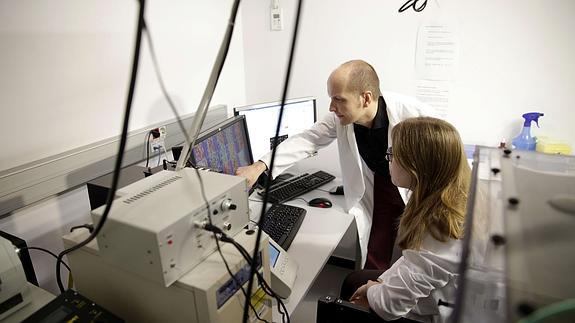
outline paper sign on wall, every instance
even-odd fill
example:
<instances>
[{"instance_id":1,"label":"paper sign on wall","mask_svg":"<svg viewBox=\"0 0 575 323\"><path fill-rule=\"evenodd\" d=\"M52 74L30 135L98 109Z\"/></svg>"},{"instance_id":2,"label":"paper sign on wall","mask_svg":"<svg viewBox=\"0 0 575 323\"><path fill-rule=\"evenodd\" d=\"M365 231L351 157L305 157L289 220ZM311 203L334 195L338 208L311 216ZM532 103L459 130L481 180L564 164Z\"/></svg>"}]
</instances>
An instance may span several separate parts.
<instances>
[{"instance_id":1,"label":"paper sign on wall","mask_svg":"<svg viewBox=\"0 0 575 323\"><path fill-rule=\"evenodd\" d=\"M417 38L415 63L416 61L416 73L420 79L435 80L453 80L456 72L458 53L458 43L455 31L449 24L433 22L428 22L422 24L419 28Z\"/></svg>"},{"instance_id":2,"label":"paper sign on wall","mask_svg":"<svg viewBox=\"0 0 575 323\"><path fill-rule=\"evenodd\" d=\"M456 76L459 51L459 46L457 34L453 24L441 12L437 12L435 17L430 20L423 21L418 29L415 57L415 67L417 79L415 92L418 99L423 102L427 103L436 109L442 119L448 116L449 107L450 93Z\"/></svg>"},{"instance_id":3,"label":"paper sign on wall","mask_svg":"<svg viewBox=\"0 0 575 323\"><path fill-rule=\"evenodd\" d=\"M451 90L451 81L422 80L418 80L416 83L416 87L415 91L417 99L422 102L426 103L435 108L438 113L438 117L442 118L446 118L448 113L449 105L449 98Z\"/></svg>"}]
</instances>

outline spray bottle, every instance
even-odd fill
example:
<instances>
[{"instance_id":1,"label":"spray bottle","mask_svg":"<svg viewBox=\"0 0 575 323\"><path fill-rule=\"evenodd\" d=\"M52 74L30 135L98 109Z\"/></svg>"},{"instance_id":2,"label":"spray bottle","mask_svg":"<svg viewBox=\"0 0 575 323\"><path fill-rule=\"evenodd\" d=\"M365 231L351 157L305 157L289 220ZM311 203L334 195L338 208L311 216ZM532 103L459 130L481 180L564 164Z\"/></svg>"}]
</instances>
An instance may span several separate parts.
<instances>
[{"instance_id":1,"label":"spray bottle","mask_svg":"<svg viewBox=\"0 0 575 323\"><path fill-rule=\"evenodd\" d=\"M525 119L522 131L518 136L514 138L512 142L514 149L521 150L535 150L536 146L536 138L531 136L531 122L534 121L539 128L538 122L538 118L545 115L543 113L537 112L530 112L522 115L523 118Z\"/></svg>"}]
</instances>

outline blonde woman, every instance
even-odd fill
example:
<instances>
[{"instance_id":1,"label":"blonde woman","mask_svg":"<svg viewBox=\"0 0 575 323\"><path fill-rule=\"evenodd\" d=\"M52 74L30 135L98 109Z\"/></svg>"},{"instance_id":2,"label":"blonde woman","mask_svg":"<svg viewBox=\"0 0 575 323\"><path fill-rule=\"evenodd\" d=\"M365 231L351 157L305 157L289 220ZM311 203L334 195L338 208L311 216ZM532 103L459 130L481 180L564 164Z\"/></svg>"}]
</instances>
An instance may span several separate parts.
<instances>
[{"instance_id":1,"label":"blonde woman","mask_svg":"<svg viewBox=\"0 0 575 323\"><path fill-rule=\"evenodd\" d=\"M412 193L400 219L397 239L397 243L403 250L402 255L386 272L368 271L361 271L350 274L344 283L341 297L345 299L345 286L363 279L366 283L357 288L350 299L353 303L368 306L380 317L387 320L394 320L400 318L405 321L414 320L420 322L445 322L449 313L448 307L438 305L439 300L453 304L457 282L457 274L466 204L470 178L470 169L467 163L462 142L456 129L450 124L442 120L428 117L419 117L402 121L391 130L392 146L388 150L387 158L390 164L390 171L393 184L397 186L410 189Z\"/></svg>"}]
</instances>

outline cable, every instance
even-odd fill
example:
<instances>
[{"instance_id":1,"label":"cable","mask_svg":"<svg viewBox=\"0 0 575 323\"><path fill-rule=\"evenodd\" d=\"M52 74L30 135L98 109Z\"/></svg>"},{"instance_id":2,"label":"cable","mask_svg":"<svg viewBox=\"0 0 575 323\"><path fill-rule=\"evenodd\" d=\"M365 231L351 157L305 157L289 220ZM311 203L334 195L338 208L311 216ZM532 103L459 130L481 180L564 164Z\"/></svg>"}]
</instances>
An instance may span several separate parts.
<instances>
[{"instance_id":1,"label":"cable","mask_svg":"<svg viewBox=\"0 0 575 323\"><path fill-rule=\"evenodd\" d=\"M150 136L152 135L152 131L150 130L147 135L145 143L146 147L146 168L149 168L149 164L150 150Z\"/></svg>"},{"instance_id":2,"label":"cable","mask_svg":"<svg viewBox=\"0 0 575 323\"><path fill-rule=\"evenodd\" d=\"M284 312L280 309L280 305L285 309L287 314L287 311L284 304L279 297L271 288L264 279L259 271L255 271L258 278L259 284L264 292L268 295L275 298L278 304L278 310L282 315L282 321L284 321ZM225 242L231 243L240 253L248 263L250 266L255 267L255 265L252 257L250 257L249 253L243 246L238 243L232 238L228 236L220 230L219 232L221 240ZM288 321L289 323L289 316Z\"/></svg>"},{"instance_id":3,"label":"cable","mask_svg":"<svg viewBox=\"0 0 575 323\"><path fill-rule=\"evenodd\" d=\"M567 313L575 313L575 298L571 298L555 303L546 306L542 308L537 310L533 313L527 317L520 320L519 323L536 323L545 322L552 318L559 317ZM564 318L574 318L572 316Z\"/></svg>"},{"instance_id":4,"label":"cable","mask_svg":"<svg viewBox=\"0 0 575 323\"><path fill-rule=\"evenodd\" d=\"M78 229L83 228L87 229L90 233L93 232L94 228L93 224L89 223L81 225L75 226L74 225L71 229L70 227L70 232L72 232Z\"/></svg>"},{"instance_id":5,"label":"cable","mask_svg":"<svg viewBox=\"0 0 575 323\"><path fill-rule=\"evenodd\" d=\"M58 256L54 253L46 249L38 247L20 247L22 248L18 248L17 252L19 252L21 250L37 250L42 251L49 254L55 258L56 259L58 259ZM62 262L69 272L71 273L71 268L66 264L68 263Z\"/></svg>"},{"instance_id":6,"label":"cable","mask_svg":"<svg viewBox=\"0 0 575 323\"><path fill-rule=\"evenodd\" d=\"M215 234L216 242L219 234L219 240L227 243L231 243L239 252L247 262L249 266L253 267L257 266L250 255L248 251L240 244L231 237L230 237L218 227L211 224L206 224L201 228ZM258 278L259 284L264 292L268 295L275 298L278 304L278 310L282 315L282 321L284 321L284 314L288 312L283 302L267 283L267 282L264 278L259 271L255 271ZM280 305L285 311L285 313L281 310ZM224 259L224 263L227 264ZM289 315L288 317L288 323L289 321Z\"/></svg>"},{"instance_id":7,"label":"cable","mask_svg":"<svg viewBox=\"0 0 575 323\"><path fill-rule=\"evenodd\" d=\"M157 76L165 96L178 120L179 125L186 137L185 145L177 165L176 170L180 169L186 164L189 159L189 155L203 123L207 109L222 71L229 48L239 6L239 0L235 0L233 4L226 32L210 77L194 119L193 130L192 135L195 137L189 142L189 135L185 130L177 114L177 112L166 90L162 80L154 51L153 44L149 30L144 21L144 26L152 55L152 59L155 67ZM202 197L206 205L209 224L213 226L209 204L205 194L205 188L199 170L194 168L199 181ZM221 251L216 234L214 233L217 249L231 277L235 280L235 276L231 272L226 260ZM251 303L247 293L243 290L243 286L240 286L246 298L246 302ZM257 318L261 320L255 310L252 305L252 308Z\"/></svg>"},{"instance_id":8,"label":"cable","mask_svg":"<svg viewBox=\"0 0 575 323\"><path fill-rule=\"evenodd\" d=\"M148 24L144 19L144 29L147 41L149 45L149 50L156 75L162 92L165 97L167 102L176 118L181 131L185 136L185 143L188 144L188 134L182 121L172 100L167 91L161 75L159 65L155 51L153 43L150 29Z\"/></svg>"},{"instance_id":9,"label":"cable","mask_svg":"<svg viewBox=\"0 0 575 323\"><path fill-rule=\"evenodd\" d=\"M266 294L276 299L278 306L278 311L282 316L282 321L285 322L285 316L287 316L287 322L290 322L290 320L287 309L285 305L278 295L273 290L267 283L264 278L259 271L256 271L256 275L258 279L260 285ZM232 238L228 236L220 230L219 233L221 235L220 239L225 242L233 244L240 253L252 267L256 267L255 266L253 259L249 254L249 253L243 246L238 243ZM281 310L282 307L284 311Z\"/></svg>"},{"instance_id":10,"label":"cable","mask_svg":"<svg viewBox=\"0 0 575 323\"><path fill-rule=\"evenodd\" d=\"M271 160L269 167L268 178L266 182L266 187L264 192L263 203L257 233L256 242L254 250L254 258L259 249L260 239L261 239L262 225L265 218L265 214L268 198L268 194L272 178L272 174L274 166L276 152L279 133L287 96L292 67L300 21L303 0L298 0L298 4L292 40L286 74L285 78L280 111L276 128L276 131L273 144ZM247 299L244 305L243 323L248 323L248 316L249 302ZM248 290L252 289L255 270L254 266L251 267L250 277L248 285ZM289 315L288 317L288 323L289 321Z\"/></svg>"},{"instance_id":11,"label":"cable","mask_svg":"<svg viewBox=\"0 0 575 323\"><path fill-rule=\"evenodd\" d=\"M162 148L164 148L165 161L166 160L170 159L169 158L167 150L165 145L165 141L164 144L163 143Z\"/></svg>"},{"instance_id":12,"label":"cable","mask_svg":"<svg viewBox=\"0 0 575 323\"><path fill-rule=\"evenodd\" d=\"M154 149L158 151L158 159L156 167L160 166L161 160L161 158L162 152L160 147L159 146L157 150L156 148ZM167 159L167 156L166 157Z\"/></svg>"},{"instance_id":13,"label":"cable","mask_svg":"<svg viewBox=\"0 0 575 323\"><path fill-rule=\"evenodd\" d=\"M237 14L239 4L239 0L236 0L232 7L232 12L230 17L226 34L220 48L219 56L220 60L216 60L212 73L211 78L206 87L202 101L207 101L208 106L214 90L224 65L231 40L231 36L233 32L233 28ZM152 59L161 88L173 112L176 116L179 125L182 131L186 136L185 140L186 146L190 148L194 144L188 142L189 135L186 130L169 95L168 94L159 71L159 65L157 61L149 27L144 21L144 27L146 31L146 35L150 48ZM199 181L202 197L207 208L208 222L212 225L211 213L208 201L206 197L204 184L198 169L194 167L197 176ZM216 241L217 248L229 272L231 272L226 261L221 252L217 238ZM189 159L187 155L180 155L180 159ZM202 118L197 114L195 118Z\"/></svg>"},{"instance_id":14,"label":"cable","mask_svg":"<svg viewBox=\"0 0 575 323\"><path fill-rule=\"evenodd\" d=\"M58 255L56 265L56 276L59 289L61 293L65 292L60 273L61 264L65 255L78 249L86 245L96 237L102 228L106 221L114 200L119 180L119 176L123 159L124 152L127 141L127 136L129 125L129 121L133 98L134 96L141 44L142 35L144 23L145 0L139 0L139 9L136 40L131 75L129 90L125 110L121 137L113 175L112 184L107 196L106 207L100 220L95 229L87 239L63 251Z\"/></svg>"},{"instance_id":15,"label":"cable","mask_svg":"<svg viewBox=\"0 0 575 323\"><path fill-rule=\"evenodd\" d=\"M248 294L243 287L243 286L237 279L229 267L229 265L226 260L221 251L216 233L213 233L213 234L215 238L218 252L220 256L223 261L228 273L230 276L236 283L238 285L244 296L247 300L249 298ZM257 311L251 302L250 303L250 307L259 321L264 321L262 322L270 323L270 322L260 317ZM248 262L248 263L251 267L251 263Z\"/></svg>"},{"instance_id":16,"label":"cable","mask_svg":"<svg viewBox=\"0 0 575 323\"><path fill-rule=\"evenodd\" d=\"M219 253L221 258L223 261L227 271L230 276L235 282L239 287L243 294L245 298L249 298L247 293L240 282L237 279L229 267L229 265L225 259L222 252L221 251L217 237L215 233L213 233L214 236L216 241L218 253ZM262 321L268 323L270 322L266 320L261 318L258 313L254 306L253 306L250 301L250 306L256 317L259 321Z\"/></svg>"},{"instance_id":17,"label":"cable","mask_svg":"<svg viewBox=\"0 0 575 323\"><path fill-rule=\"evenodd\" d=\"M199 135L201 128L206 116L208 108L212 98L224 65L230 46L239 6L239 0L234 0L226 31L219 50L216 60L213 67L207 84L193 121L192 130L188 135L193 136L190 145L184 146L177 164L176 170L179 170L183 168L190 157L191 149L194 147L195 141Z\"/></svg>"},{"instance_id":18,"label":"cable","mask_svg":"<svg viewBox=\"0 0 575 323\"><path fill-rule=\"evenodd\" d=\"M295 200L299 200L297 199L304 201L306 204L309 203L308 201L303 198L299 197L293 199Z\"/></svg>"},{"instance_id":19,"label":"cable","mask_svg":"<svg viewBox=\"0 0 575 323\"><path fill-rule=\"evenodd\" d=\"M202 198L206 206L207 214L209 225L207 225L203 228L213 233L214 239L216 242L217 250L226 268L228 273L233 280L237 283L240 288L246 299L250 299L247 293L232 272L227 261L223 255L219 243L216 233L225 234L218 227L214 226L211 217L211 212L209 203L205 193L205 189L203 181L200 172L197 168L194 168L196 174L198 178L200 185L200 190ZM256 310L250 302L250 306L256 316L260 321L269 322L260 318Z\"/></svg>"}]
</instances>

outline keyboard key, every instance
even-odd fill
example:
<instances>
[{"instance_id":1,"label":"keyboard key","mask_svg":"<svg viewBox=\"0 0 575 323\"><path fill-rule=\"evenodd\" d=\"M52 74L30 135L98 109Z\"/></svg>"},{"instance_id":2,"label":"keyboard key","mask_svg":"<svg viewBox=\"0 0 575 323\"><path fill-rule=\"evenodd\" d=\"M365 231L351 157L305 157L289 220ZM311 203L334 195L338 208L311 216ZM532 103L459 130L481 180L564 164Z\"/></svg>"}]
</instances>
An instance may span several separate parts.
<instances>
[{"instance_id":1,"label":"keyboard key","mask_svg":"<svg viewBox=\"0 0 575 323\"><path fill-rule=\"evenodd\" d=\"M323 171L319 171L312 174L303 174L297 177L292 178L288 180L274 185L269 189L268 196L269 200L274 203L282 203L289 200L306 193L335 179L335 176L332 175Z\"/></svg>"},{"instance_id":2,"label":"keyboard key","mask_svg":"<svg viewBox=\"0 0 575 323\"><path fill-rule=\"evenodd\" d=\"M296 235L305 217L306 210L302 208L288 205L276 204L271 207L265 214L265 218L261 228L265 232L286 251L288 249Z\"/></svg>"}]
</instances>

